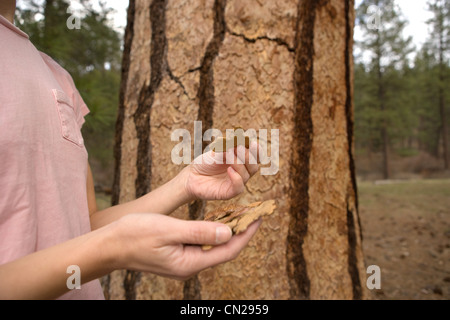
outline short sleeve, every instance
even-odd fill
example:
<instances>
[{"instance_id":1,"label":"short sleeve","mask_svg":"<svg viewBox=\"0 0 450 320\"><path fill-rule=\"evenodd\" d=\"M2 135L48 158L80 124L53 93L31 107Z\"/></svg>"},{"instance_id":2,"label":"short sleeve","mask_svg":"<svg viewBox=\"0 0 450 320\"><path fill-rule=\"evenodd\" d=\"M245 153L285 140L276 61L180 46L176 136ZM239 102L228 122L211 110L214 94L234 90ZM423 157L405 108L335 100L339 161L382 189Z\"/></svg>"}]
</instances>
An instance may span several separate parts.
<instances>
[{"instance_id":1,"label":"short sleeve","mask_svg":"<svg viewBox=\"0 0 450 320\"><path fill-rule=\"evenodd\" d=\"M74 82L70 74L61 66L49 56L47 54L40 52L41 55L44 61L48 66L64 92L70 97L71 97L76 116L76 120L80 129L85 121L85 116L89 113L89 109L83 100L79 92L76 87Z\"/></svg>"}]
</instances>

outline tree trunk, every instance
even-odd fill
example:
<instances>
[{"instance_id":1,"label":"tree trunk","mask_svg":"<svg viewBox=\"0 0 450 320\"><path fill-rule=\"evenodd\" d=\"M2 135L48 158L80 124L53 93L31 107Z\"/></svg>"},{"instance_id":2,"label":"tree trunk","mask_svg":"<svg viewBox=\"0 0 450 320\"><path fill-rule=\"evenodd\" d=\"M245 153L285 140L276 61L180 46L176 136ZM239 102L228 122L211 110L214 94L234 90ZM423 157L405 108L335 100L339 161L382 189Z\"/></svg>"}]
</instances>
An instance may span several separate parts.
<instances>
[{"instance_id":1,"label":"tree trunk","mask_svg":"<svg viewBox=\"0 0 450 320\"><path fill-rule=\"evenodd\" d=\"M389 140L388 135L387 128L386 124L383 124L381 130L382 147L383 163L383 178L385 179L389 179L390 177L389 154Z\"/></svg>"},{"instance_id":2,"label":"tree trunk","mask_svg":"<svg viewBox=\"0 0 450 320\"><path fill-rule=\"evenodd\" d=\"M123 74L115 151L116 165L113 204L131 200L159 186L173 177L183 168L171 162L171 150L178 142L171 142L171 133L178 128L188 129L193 137L194 121L202 120L202 129L215 128L223 132L237 125L250 129L279 129L279 172L274 175L256 175L248 183L244 193L229 201L197 201L176 210L172 216L184 219L201 219L205 213L225 203L248 203L275 198L277 205L276 213L266 218L255 236L236 260L204 271L186 282L171 280L148 274L117 270L105 278L104 286L108 299L359 299L365 297L365 272L361 244L362 238L357 206L356 178L353 157L353 40L354 2L340 0L318 1L268 0L262 6L259 1L215 0L196 1L166 0L130 0L125 40Z\"/></svg>"},{"instance_id":3,"label":"tree trunk","mask_svg":"<svg viewBox=\"0 0 450 320\"><path fill-rule=\"evenodd\" d=\"M382 171L384 179L390 179L389 153L389 141L387 127L387 120L385 99L385 95L383 79L383 73L381 69L381 61L382 55L381 50L382 44L380 41L379 30L377 34L378 35L376 43L376 54L377 58L376 63L377 72L378 98L379 106L381 114L381 124L380 133L382 149Z\"/></svg>"},{"instance_id":4,"label":"tree trunk","mask_svg":"<svg viewBox=\"0 0 450 320\"><path fill-rule=\"evenodd\" d=\"M441 124L442 132L441 130L442 137L443 149L444 169L450 169L449 165L448 143L447 139L448 135L446 115L445 104L445 95L444 88L446 83L444 75L446 66L445 67L444 56L445 47L444 40L444 34L443 19L444 18L440 17L439 32L439 111L441 118Z\"/></svg>"},{"instance_id":5,"label":"tree trunk","mask_svg":"<svg viewBox=\"0 0 450 320\"><path fill-rule=\"evenodd\" d=\"M390 179L389 152L389 142L387 126L387 120L385 103L384 88L382 73L380 64L378 64L378 97L380 105L380 109L382 117L381 129L380 134L381 132L382 154L382 161L383 179ZM381 55L378 61L379 63L381 59Z\"/></svg>"},{"instance_id":6,"label":"tree trunk","mask_svg":"<svg viewBox=\"0 0 450 320\"><path fill-rule=\"evenodd\" d=\"M446 121L446 114L444 98L444 92L441 91L439 94L440 104L439 109L440 107L440 113L442 124L441 128L442 128L441 132L442 136L443 152L444 163L444 167L445 169L449 169L450 168L449 163L450 163L449 159L448 146L448 133Z\"/></svg>"}]
</instances>

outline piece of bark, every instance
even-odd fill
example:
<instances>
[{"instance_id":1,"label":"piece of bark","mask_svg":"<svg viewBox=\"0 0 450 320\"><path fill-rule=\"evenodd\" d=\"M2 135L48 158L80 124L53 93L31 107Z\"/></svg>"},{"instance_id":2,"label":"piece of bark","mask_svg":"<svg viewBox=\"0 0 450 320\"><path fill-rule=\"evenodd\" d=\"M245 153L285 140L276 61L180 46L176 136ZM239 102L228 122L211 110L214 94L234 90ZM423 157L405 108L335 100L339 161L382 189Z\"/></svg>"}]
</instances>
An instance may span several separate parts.
<instances>
[{"instance_id":1,"label":"piece of bark","mask_svg":"<svg viewBox=\"0 0 450 320\"><path fill-rule=\"evenodd\" d=\"M274 212L276 205L274 200L268 200L263 202L257 202L246 205L235 205L235 204L220 208L206 214L204 220L207 221L213 221L223 223L230 227L234 236L245 231L251 223L263 216L270 215ZM205 245L201 247L204 250L208 250L213 247L210 245Z\"/></svg>"}]
</instances>

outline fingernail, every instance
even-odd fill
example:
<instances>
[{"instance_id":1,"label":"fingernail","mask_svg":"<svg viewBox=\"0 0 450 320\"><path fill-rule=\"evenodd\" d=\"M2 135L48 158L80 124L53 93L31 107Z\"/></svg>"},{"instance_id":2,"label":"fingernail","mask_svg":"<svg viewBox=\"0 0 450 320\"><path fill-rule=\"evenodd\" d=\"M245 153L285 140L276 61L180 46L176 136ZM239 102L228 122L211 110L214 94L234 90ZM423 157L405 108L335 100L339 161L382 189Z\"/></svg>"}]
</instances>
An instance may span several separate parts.
<instances>
[{"instance_id":1,"label":"fingernail","mask_svg":"<svg viewBox=\"0 0 450 320\"><path fill-rule=\"evenodd\" d=\"M227 226L221 226L216 228L216 244L220 244L226 242L231 238L232 234L232 233L231 229Z\"/></svg>"}]
</instances>

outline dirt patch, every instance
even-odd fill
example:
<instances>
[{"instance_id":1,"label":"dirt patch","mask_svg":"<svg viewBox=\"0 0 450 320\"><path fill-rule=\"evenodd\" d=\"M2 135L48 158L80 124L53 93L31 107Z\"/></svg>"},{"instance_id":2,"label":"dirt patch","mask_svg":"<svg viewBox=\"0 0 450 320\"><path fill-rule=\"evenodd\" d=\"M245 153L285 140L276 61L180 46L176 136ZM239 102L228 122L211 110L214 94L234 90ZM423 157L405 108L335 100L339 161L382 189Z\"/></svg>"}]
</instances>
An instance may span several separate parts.
<instances>
[{"instance_id":1,"label":"dirt patch","mask_svg":"<svg viewBox=\"0 0 450 320\"><path fill-rule=\"evenodd\" d=\"M450 299L450 180L420 180L387 182L382 183L366 182L358 183L361 219L363 231L363 247L366 265L378 265L381 270L381 290L371 290L372 299Z\"/></svg>"}]
</instances>

